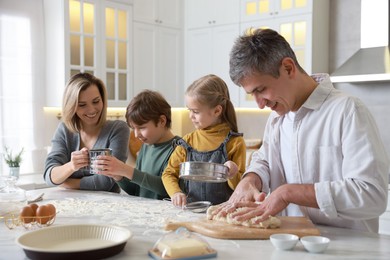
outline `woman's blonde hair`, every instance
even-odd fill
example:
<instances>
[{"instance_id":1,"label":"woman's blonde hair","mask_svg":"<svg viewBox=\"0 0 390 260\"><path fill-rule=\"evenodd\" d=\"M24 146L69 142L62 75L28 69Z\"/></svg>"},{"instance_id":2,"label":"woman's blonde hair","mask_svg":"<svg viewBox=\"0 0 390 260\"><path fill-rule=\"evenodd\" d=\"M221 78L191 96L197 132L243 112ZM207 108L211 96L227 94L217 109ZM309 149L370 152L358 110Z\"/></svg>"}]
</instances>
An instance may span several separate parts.
<instances>
[{"instance_id":1,"label":"woman's blonde hair","mask_svg":"<svg viewBox=\"0 0 390 260\"><path fill-rule=\"evenodd\" d=\"M227 123L233 132L238 132L237 122L235 110L230 98L229 90L225 82L219 77L213 74L209 74L200 78L192 83L187 89L185 95L193 97L201 104L213 108L221 104L223 110L221 116L221 120Z\"/></svg>"},{"instance_id":2,"label":"woman's blonde hair","mask_svg":"<svg viewBox=\"0 0 390 260\"><path fill-rule=\"evenodd\" d=\"M69 80L65 88L63 96L62 111L62 120L68 129L73 132L79 132L81 128L81 121L76 113L78 105L80 92L85 90L91 86L96 85L99 91L103 104L103 108L98 122L98 126L101 127L105 124L106 120L107 112L107 97L106 88L103 82L98 78L88 73L79 73L72 76Z\"/></svg>"}]
</instances>

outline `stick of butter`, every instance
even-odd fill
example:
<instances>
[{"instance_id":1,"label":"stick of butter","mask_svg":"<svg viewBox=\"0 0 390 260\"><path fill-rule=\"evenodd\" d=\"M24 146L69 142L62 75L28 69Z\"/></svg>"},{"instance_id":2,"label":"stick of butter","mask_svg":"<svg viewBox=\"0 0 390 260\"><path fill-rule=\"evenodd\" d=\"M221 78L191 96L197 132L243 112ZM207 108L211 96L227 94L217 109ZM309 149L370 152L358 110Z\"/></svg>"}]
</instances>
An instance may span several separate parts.
<instances>
[{"instance_id":1,"label":"stick of butter","mask_svg":"<svg viewBox=\"0 0 390 260\"><path fill-rule=\"evenodd\" d=\"M199 240L191 238L183 238L183 239L163 241L161 241L157 244L157 248L161 253L162 257L184 257L200 255L204 254L208 252L208 245Z\"/></svg>"}]
</instances>

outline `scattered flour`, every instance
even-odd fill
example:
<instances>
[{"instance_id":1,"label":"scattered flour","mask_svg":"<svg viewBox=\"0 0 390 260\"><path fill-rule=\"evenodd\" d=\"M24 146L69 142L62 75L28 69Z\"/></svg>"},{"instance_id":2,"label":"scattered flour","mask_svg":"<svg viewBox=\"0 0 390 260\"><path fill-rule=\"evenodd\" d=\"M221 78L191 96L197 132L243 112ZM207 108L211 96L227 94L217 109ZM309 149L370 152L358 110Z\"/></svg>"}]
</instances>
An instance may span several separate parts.
<instances>
[{"instance_id":1,"label":"scattered flour","mask_svg":"<svg viewBox=\"0 0 390 260\"><path fill-rule=\"evenodd\" d=\"M53 200L49 202L56 206L58 217L80 217L97 216L104 222L115 225L126 226L153 228L159 229L164 227L167 222L187 220L194 217L190 211L183 211L173 206L171 202L163 202L159 200L149 200L145 204L145 200L137 198L128 198L118 196L115 200L102 198L102 199L93 200L78 198L69 198L61 200Z\"/></svg>"}]
</instances>

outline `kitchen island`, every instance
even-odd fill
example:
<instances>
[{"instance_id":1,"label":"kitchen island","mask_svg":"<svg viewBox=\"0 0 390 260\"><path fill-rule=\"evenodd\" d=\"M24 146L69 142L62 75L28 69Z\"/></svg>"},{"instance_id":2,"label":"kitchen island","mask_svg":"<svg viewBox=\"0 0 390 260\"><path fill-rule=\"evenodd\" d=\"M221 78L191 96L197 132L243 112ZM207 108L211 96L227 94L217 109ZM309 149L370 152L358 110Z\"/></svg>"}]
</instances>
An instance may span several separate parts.
<instances>
[{"instance_id":1,"label":"kitchen island","mask_svg":"<svg viewBox=\"0 0 390 260\"><path fill-rule=\"evenodd\" d=\"M57 215L53 226L65 224L110 224L128 228L134 234L128 241L123 251L109 259L151 259L147 254L158 239L168 232L163 229L167 221L190 221L205 217L204 213L193 213L189 211L176 208L169 202L133 197L123 194L114 194L106 192L95 192L68 190L56 187L38 190L27 191L28 198L32 198L42 192L45 192L44 199L39 204L53 203L57 208ZM309 259L389 259L390 253L390 236L331 227L317 226L320 230L321 234L331 239L329 246L325 252L320 254L307 253L300 242L292 251L281 251L274 248L269 240L230 240L218 239L202 236L218 253L217 258L222 259L284 259L289 260L293 258L302 260ZM28 231L22 225L10 230L0 219L0 259L27 259L23 250L15 243L15 239L20 235Z\"/></svg>"}]
</instances>

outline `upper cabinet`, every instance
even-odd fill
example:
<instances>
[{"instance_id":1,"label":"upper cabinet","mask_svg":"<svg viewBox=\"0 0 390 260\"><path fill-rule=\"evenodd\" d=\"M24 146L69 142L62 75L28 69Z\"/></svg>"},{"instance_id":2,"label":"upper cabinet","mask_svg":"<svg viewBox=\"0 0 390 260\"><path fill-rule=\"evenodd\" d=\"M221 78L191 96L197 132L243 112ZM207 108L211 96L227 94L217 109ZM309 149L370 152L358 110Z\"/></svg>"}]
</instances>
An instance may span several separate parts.
<instances>
[{"instance_id":1,"label":"upper cabinet","mask_svg":"<svg viewBox=\"0 0 390 260\"><path fill-rule=\"evenodd\" d=\"M182 28L182 0L134 0L134 20L140 22L148 23L157 24L169 27L178 28Z\"/></svg>"},{"instance_id":2,"label":"upper cabinet","mask_svg":"<svg viewBox=\"0 0 390 260\"><path fill-rule=\"evenodd\" d=\"M108 105L113 106L122 106L127 104L132 95L132 56L132 26L132 6L117 1L77 0L44 0L46 33L52 37L46 37L47 53L47 73L46 77L47 87L47 106L61 106L63 90L68 79L73 75L80 72L87 72L93 74L103 80L107 87Z\"/></svg>"},{"instance_id":3,"label":"upper cabinet","mask_svg":"<svg viewBox=\"0 0 390 260\"><path fill-rule=\"evenodd\" d=\"M229 54L234 41L239 34L239 0L187 0L185 11L186 22L185 43L185 88L189 86L193 81L208 74L214 74L222 78L229 87L230 97L235 106L239 106L239 89L231 80L229 74Z\"/></svg>"},{"instance_id":4,"label":"upper cabinet","mask_svg":"<svg viewBox=\"0 0 390 260\"><path fill-rule=\"evenodd\" d=\"M299 15L305 13L310 13L312 9L312 0L241 0L241 14L240 16L241 22L256 21L263 19L270 19L272 18L277 19L284 16L295 15Z\"/></svg>"},{"instance_id":5,"label":"upper cabinet","mask_svg":"<svg viewBox=\"0 0 390 260\"><path fill-rule=\"evenodd\" d=\"M132 90L132 83L133 79L132 70L132 41L133 39L131 23L132 25L132 6L120 4L108 1L103 1L102 5L103 17L103 31L101 34L102 52L96 54L101 56L101 64L97 66L99 70L101 77L106 83L109 105L114 106L127 106L129 101L133 95Z\"/></svg>"},{"instance_id":6,"label":"upper cabinet","mask_svg":"<svg viewBox=\"0 0 390 260\"><path fill-rule=\"evenodd\" d=\"M256 107L255 101L229 79L229 55L235 40L244 33L248 33L257 28L272 28L285 37L292 47L301 65L309 73L328 72L328 44L329 0L131 0L43 0L44 7L46 38L46 66L47 106L61 106L64 86L71 75L80 72L91 72L106 83L110 106L126 107L133 96L145 89L153 89L162 93L172 106L185 106L183 92L194 80L211 73L218 75L227 83L233 103L236 107Z\"/></svg>"},{"instance_id":7,"label":"upper cabinet","mask_svg":"<svg viewBox=\"0 0 390 260\"><path fill-rule=\"evenodd\" d=\"M133 61L134 71L133 91L135 95L144 89L152 89L160 92L167 100L171 106L183 106L183 41L182 24L183 6L181 0L146 0L134 0L134 21L133 25L134 37Z\"/></svg>"},{"instance_id":8,"label":"upper cabinet","mask_svg":"<svg viewBox=\"0 0 390 260\"><path fill-rule=\"evenodd\" d=\"M242 7L240 29L243 32L249 33L256 28L270 28L276 30L288 41L295 53L300 64L309 74L317 72L328 72L328 53L329 11L329 0L259 0L255 1L245 0L241 0Z\"/></svg>"},{"instance_id":9,"label":"upper cabinet","mask_svg":"<svg viewBox=\"0 0 390 260\"><path fill-rule=\"evenodd\" d=\"M241 14L240 31L248 33L257 28L270 28L276 30L287 40L294 51L298 61L308 74L323 72L328 72L328 65L329 7L329 0L259 0L255 1L245 0L241 0ZM244 94L240 96L240 106L248 107L256 105L251 96Z\"/></svg>"},{"instance_id":10,"label":"upper cabinet","mask_svg":"<svg viewBox=\"0 0 390 260\"><path fill-rule=\"evenodd\" d=\"M186 0L186 26L188 29L199 28L210 26L217 26L229 24L238 23L239 21L239 9L238 0Z\"/></svg>"}]
</instances>

